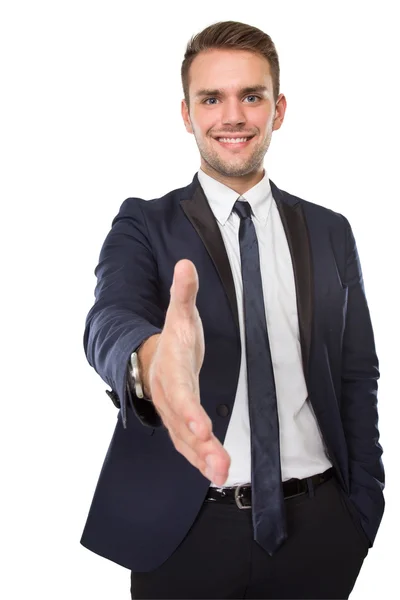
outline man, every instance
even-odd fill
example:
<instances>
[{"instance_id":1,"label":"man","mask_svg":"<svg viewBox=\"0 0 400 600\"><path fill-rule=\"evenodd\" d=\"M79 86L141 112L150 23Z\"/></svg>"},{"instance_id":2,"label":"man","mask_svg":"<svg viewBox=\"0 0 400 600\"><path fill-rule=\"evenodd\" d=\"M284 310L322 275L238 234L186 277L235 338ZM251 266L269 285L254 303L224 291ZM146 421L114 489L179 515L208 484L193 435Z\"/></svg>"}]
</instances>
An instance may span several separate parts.
<instances>
[{"instance_id":1,"label":"man","mask_svg":"<svg viewBox=\"0 0 400 600\"><path fill-rule=\"evenodd\" d=\"M348 221L341 215L282 191L268 177L262 164L274 131L282 126L286 108L285 96L279 93L279 62L272 38L255 28L234 21L212 25L190 40L182 66L183 89L182 114L186 130L194 135L201 157L201 167L191 184L152 201L130 198L123 203L102 248L97 269L96 301L87 317L84 341L88 361L112 389L107 392L120 409L115 432L102 469L81 542L89 549L131 570L131 598L348 598L380 524L384 508L384 477L378 431L377 400L378 362L355 241Z\"/></svg>"}]
</instances>

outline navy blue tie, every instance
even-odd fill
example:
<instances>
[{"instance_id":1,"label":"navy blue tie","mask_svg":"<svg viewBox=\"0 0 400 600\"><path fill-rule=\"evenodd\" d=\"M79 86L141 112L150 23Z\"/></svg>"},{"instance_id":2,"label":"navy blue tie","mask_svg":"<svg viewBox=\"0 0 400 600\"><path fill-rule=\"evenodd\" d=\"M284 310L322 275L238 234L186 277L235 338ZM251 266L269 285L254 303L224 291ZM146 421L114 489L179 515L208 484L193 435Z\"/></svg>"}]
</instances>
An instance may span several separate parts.
<instances>
[{"instance_id":1,"label":"navy blue tie","mask_svg":"<svg viewBox=\"0 0 400 600\"><path fill-rule=\"evenodd\" d=\"M249 412L251 435L251 474L252 496L252 518L254 538L271 556L287 538L280 460L279 428L275 384L266 322L257 237L251 217L251 208L248 202L237 200L233 208L240 218L239 236L243 287L243 301L246 347Z\"/></svg>"}]
</instances>

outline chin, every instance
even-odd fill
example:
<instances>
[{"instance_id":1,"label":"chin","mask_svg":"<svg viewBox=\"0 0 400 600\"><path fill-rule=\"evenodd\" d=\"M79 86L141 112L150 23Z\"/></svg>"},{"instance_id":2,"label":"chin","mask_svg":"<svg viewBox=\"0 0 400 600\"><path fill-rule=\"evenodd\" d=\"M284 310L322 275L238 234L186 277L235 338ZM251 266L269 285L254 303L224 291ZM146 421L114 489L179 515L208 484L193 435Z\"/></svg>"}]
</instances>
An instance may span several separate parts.
<instances>
[{"instance_id":1,"label":"chin","mask_svg":"<svg viewBox=\"0 0 400 600\"><path fill-rule=\"evenodd\" d=\"M241 176L249 174L257 168L253 161L245 160L247 161L231 161L233 162L220 161L216 166L225 171L227 175L234 176Z\"/></svg>"}]
</instances>

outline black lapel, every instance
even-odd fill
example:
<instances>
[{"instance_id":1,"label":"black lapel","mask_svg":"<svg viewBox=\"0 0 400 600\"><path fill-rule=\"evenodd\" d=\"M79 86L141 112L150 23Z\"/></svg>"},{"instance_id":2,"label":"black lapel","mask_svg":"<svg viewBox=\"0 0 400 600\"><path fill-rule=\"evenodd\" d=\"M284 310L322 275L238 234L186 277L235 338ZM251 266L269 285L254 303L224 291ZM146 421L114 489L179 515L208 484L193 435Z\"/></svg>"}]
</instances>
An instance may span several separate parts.
<instances>
[{"instance_id":1,"label":"black lapel","mask_svg":"<svg viewBox=\"0 0 400 600\"><path fill-rule=\"evenodd\" d=\"M308 382L308 369L311 339L313 304L313 289L311 252L307 225L299 199L282 191L270 180L271 190L279 212L287 239L293 266L297 300L297 304L304 373ZM234 283L229 261L219 227L196 174L189 188L189 196L180 202L183 210L202 240L215 266L227 295L235 323L239 331L238 311Z\"/></svg>"},{"instance_id":2,"label":"black lapel","mask_svg":"<svg viewBox=\"0 0 400 600\"><path fill-rule=\"evenodd\" d=\"M297 302L300 338L302 351L304 373L307 383L312 330L313 304L313 277L311 251L308 228L306 222L301 202L298 198L281 191L270 179L271 190L279 212L286 235L293 265Z\"/></svg>"},{"instance_id":3,"label":"black lapel","mask_svg":"<svg viewBox=\"0 0 400 600\"><path fill-rule=\"evenodd\" d=\"M196 174L190 187L191 195L186 199L181 201L180 203L186 215L196 230L203 242L215 266L227 295L235 323L239 332L239 326L238 311L235 287L228 257L219 227Z\"/></svg>"}]
</instances>

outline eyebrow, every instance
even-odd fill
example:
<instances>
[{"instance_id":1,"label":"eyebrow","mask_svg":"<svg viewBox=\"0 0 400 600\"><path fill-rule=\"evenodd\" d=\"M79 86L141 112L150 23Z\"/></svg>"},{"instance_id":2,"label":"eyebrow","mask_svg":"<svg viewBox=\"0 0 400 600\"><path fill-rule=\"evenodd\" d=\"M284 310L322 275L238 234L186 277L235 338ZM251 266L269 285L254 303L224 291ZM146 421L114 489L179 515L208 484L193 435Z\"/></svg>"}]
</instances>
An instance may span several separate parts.
<instances>
[{"instance_id":1,"label":"eyebrow","mask_svg":"<svg viewBox=\"0 0 400 600\"><path fill-rule=\"evenodd\" d=\"M260 92L269 92L268 87L260 84L260 85L251 86L239 89L239 95L250 94ZM223 90L215 89L201 89L195 94L195 98L200 98L206 96L223 96L224 94Z\"/></svg>"}]
</instances>

